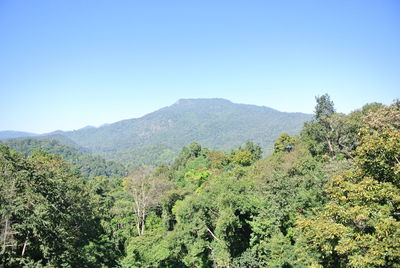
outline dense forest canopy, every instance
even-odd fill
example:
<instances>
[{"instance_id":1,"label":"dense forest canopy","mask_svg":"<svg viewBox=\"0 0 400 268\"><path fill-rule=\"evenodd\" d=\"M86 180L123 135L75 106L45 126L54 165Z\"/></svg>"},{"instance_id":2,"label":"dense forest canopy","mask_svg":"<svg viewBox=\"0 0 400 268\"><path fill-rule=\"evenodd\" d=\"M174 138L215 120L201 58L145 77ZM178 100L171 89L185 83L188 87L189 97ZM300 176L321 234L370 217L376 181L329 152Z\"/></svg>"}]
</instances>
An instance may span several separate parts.
<instances>
[{"instance_id":1,"label":"dense forest canopy","mask_svg":"<svg viewBox=\"0 0 400 268\"><path fill-rule=\"evenodd\" d=\"M272 154L264 159L260 145L249 141L227 152L208 149L195 141L184 147L171 165L160 165L154 168L143 167L132 171L129 175L112 178L104 176L84 176L74 171L76 163L67 163L68 159L40 150L24 155L0 144L0 224L1 260L3 267L400 267L400 102L396 101L391 105L369 104L349 114L336 113L333 102L327 94L316 98L315 114L312 120L306 123L298 137L283 132L275 141Z\"/></svg>"},{"instance_id":2,"label":"dense forest canopy","mask_svg":"<svg viewBox=\"0 0 400 268\"><path fill-rule=\"evenodd\" d=\"M0 142L1 143L17 151L22 153L26 156L37 150L42 150L60 156L68 163L83 177L94 177L103 175L107 177L122 177L127 175L127 170L122 164L112 161L108 161L100 157L82 153L77 149L63 144L57 140L53 139L37 139L30 138L26 139L13 139Z\"/></svg>"}]
</instances>

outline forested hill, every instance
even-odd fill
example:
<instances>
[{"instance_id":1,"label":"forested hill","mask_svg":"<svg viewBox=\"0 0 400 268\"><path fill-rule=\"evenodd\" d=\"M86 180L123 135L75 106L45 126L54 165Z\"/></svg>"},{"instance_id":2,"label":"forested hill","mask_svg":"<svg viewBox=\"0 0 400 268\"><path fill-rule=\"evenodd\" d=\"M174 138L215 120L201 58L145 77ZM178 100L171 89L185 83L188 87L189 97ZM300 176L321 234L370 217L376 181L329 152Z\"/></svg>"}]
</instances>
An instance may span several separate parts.
<instances>
[{"instance_id":1,"label":"forested hill","mask_svg":"<svg viewBox=\"0 0 400 268\"><path fill-rule=\"evenodd\" d=\"M92 153L110 160L119 161L124 164L132 165L145 164L157 164L171 162L181 148L195 140L208 148L227 151L244 144L247 140L262 145L264 152L270 152L274 142L282 132L297 134L300 130L304 122L311 119L311 115L299 113L286 113L265 107L252 105L236 104L224 99L181 99L174 104L139 118L125 120L97 128L86 128L74 131L66 132L57 131L57 134L67 137L81 147L85 148Z\"/></svg>"},{"instance_id":2,"label":"forested hill","mask_svg":"<svg viewBox=\"0 0 400 268\"><path fill-rule=\"evenodd\" d=\"M58 141L51 139L39 139L27 138L25 139L13 139L0 142L1 143L8 146L21 153L28 155L37 150L42 150L52 154L59 155L78 172L80 176L85 177L105 176L108 177L122 177L127 175L127 169L122 165L113 161L109 161L97 156L88 155L81 152L74 148L62 144Z\"/></svg>"}]
</instances>

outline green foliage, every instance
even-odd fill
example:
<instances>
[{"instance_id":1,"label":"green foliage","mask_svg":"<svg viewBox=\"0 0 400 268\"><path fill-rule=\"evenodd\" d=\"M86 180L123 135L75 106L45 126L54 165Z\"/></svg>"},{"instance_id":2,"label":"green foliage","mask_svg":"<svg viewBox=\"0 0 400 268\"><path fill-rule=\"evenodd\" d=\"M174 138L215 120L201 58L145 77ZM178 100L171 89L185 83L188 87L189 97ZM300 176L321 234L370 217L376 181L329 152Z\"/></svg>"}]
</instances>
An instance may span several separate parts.
<instances>
[{"instance_id":1,"label":"green foliage","mask_svg":"<svg viewBox=\"0 0 400 268\"><path fill-rule=\"evenodd\" d=\"M141 167L123 179L104 176L87 176L81 171L82 179L68 164L58 157L41 151L31 153L29 158L0 145L0 235L2 267L235 267L399 267L400 259L400 120L400 103L396 102L389 106L370 104L347 115L336 113L328 94L317 98L315 119L305 124L300 138L284 133L275 142L273 154L263 160L260 145L249 142L228 153L205 148L195 141L183 148L171 165L160 165L156 168ZM47 147L68 160L77 153L51 142ZM162 127L146 126L155 136L173 125L172 121ZM25 151L45 142L30 141L30 147L23 142L19 143ZM190 112L192 103L184 101L184 105ZM153 149L151 155L157 155L157 148ZM150 156L145 149L144 158ZM216 107L213 116L220 111ZM196 129L201 132L201 125Z\"/></svg>"},{"instance_id":2,"label":"green foliage","mask_svg":"<svg viewBox=\"0 0 400 268\"><path fill-rule=\"evenodd\" d=\"M226 266L233 262L233 258L238 256L249 246L250 225L245 221L249 220L253 209L252 198L248 195L252 190L247 183L235 180L221 179L211 181L202 191L197 194L191 196L182 201L177 202L173 209L177 221L174 231L180 238L181 243L178 248L185 248L185 251L179 253L183 256L183 262L190 267L201 267L210 265L214 263L222 266Z\"/></svg>"},{"instance_id":3,"label":"green foliage","mask_svg":"<svg viewBox=\"0 0 400 268\"><path fill-rule=\"evenodd\" d=\"M298 215L307 215L311 213L312 208L319 207L323 204L325 200L324 195L321 189L329 174L324 174L321 164L306 150L304 145L300 144L292 152L281 154L277 154L269 158L258 163L253 172L257 173L258 205L257 214L253 216L251 223L252 229L250 248L251 255L258 261L258 267L283 267L302 266L301 263L296 260L303 256L296 252L295 236L293 231L295 222Z\"/></svg>"},{"instance_id":4,"label":"green foliage","mask_svg":"<svg viewBox=\"0 0 400 268\"><path fill-rule=\"evenodd\" d=\"M244 148L242 150L242 147L239 147L239 151L240 150L246 151L251 153L253 160L253 161L257 161L257 160L261 159L262 155L262 150L260 145L256 145L252 142L247 141L245 144Z\"/></svg>"},{"instance_id":5,"label":"green foliage","mask_svg":"<svg viewBox=\"0 0 400 268\"><path fill-rule=\"evenodd\" d=\"M398 267L400 260L400 220L399 216L400 206L399 165L396 155L398 156L400 131L399 124L400 113L398 103L368 114L366 126L362 130L362 137L356 153L355 171L346 171L332 179L329 183L327 189L330 200L315 216L308 218L303 218L298 221L299 235L300 239L304 244L303 250L315 252L313 263L326 267Z\"/></svg>"},{"instance_id":6,"label":"green foliage","mask_svg":"<svg viewBox=\"0 0 400 268\"><path fill-rule=\"evenodd\" d=\"M232 159L232 161L236 164L243 166L250 166L253 162L253 158L251 153L247 151L239 151L235 153Z\"/></svg>"},{"instance_id":7,"label":"green foliage","mask_svg":"<svg viewBox=\"0 0 400 268\"><path fill-rule=\"evenodd\" d=\"M162 214L159 218L164 220L164 229L142 237L131 240L126 257L123 261L124 265L151 266L169 265L173 267L199 267L249 265L256 267L298 264L295 252L293 244L293 228L297 213L308 214L312 207L321 206L324 200L321 190L326 178L322 173L321 164L313 158L303 145L298 145L294 151L284 155L278 155L265 161L258 161L256 165L244 166L240 165L232 169L226 169L230 164L224 166L218 165L220 169L212 168L208 155L214 159L215 155L204 148L195 158L187 149L182 150L181 164L168 176L177 182L178 189L167 192L162 200ZM233 152L233 157L241 152L246 152L253 163L259 153L251 143ZM218 154L219 159L225 159L224 154ZM185 184L179 183L183 177ZM252 153L257 156L251 158Z\"/></svg>"},{"instance_id":8,"label":"green foliage","mask_svg":"<svg viewBox=\"0 0 400 268\"><path fill-rule=\"evenodd\" d=\"M229 158L224 152L218 151L208 151L207 156L207 158L210 164L210 167L213 169L220 169L229 164Z\"/></svg>"},{"instance_id":9,"label":"green foliage","mask_svg":"<svg viewBox=\"0 0 400 268\"><path fill-rule=\"evenodd\" d=\"M36 150L43 150L49 153L58 155L64 159L68 163L76 169L80 176L87 177L105 176L110 177L122 177L127 175L127 170L121 164L111 161L107 161L100 157L85 154L72 147L62 144L56 140L38 139L28 138L30 139L20 139L3 141L2 143L25 155L29 155Z\"/></svg>"},{"instance_id":10,"label":"green foliage","mask_svg":"<svg viewBox=\"0 0 400 268\"><path fill-rule=\"evenodd\" d=\"M261 159L262 153L261 147L258 145L254 145L254 143L250 142L246 142L245 146L243 147L239 147L239 149L231 152L231 159L233 163L242 166L249 166L256 161L260 159Z\"/></svg>"},{"instance_id":11,"label":"green foliage","mask_svg":"<svg viewBox=\"0 0 400 268\"><path fill-rule=\"evenodd\" d=\"M93 245L100 245L99 237L102 233L102 228L96 213L94 204L88 194L87 190L73 174L68 166L59 158L41 151L35 152L30 158L26 158L4 146L0 144L0 207L2 236L1 237L1 255L2 263L8 267L45 265L43 266L86 267L92 266L92 260L86 258L88 250L94 251ZM107 259L97 260L97 265L107 264Z\"/></svg>"},{"instance_id":12,"label":"green foliage","mask_svg":"<svg viewBox=\"0 0 400 268\"><path fill-rule=\"evenodd\" d=\"M210 172L206 169L202 169L204 170L189 170L189 171L185 173L184 178L185 181L193 184L199 187L205 182L210 175Z\"/></svg>"},{"instance_id":13,"label":"green foliage","mask_svg":"<svg viewBox=\"0 0 400 268\"><path fill-rule=\"evenodd\" d=\"M365 175L376 179L379 181L390 181L400 188L400 104L398 100L395 104L383 108L373 113L370 113L365 119L366 126L360 130L362 135L360 143L363 145L357 148L357 153L356 162L361 168Z\"/></svg>"},{"instance_id":14,"label":"green foliage","mask_svg":"<svg viewBox=\"0 0 400 268\"><path fill-rule=\"evenodd\" d=\"M335 113L334 103L330 100L330 96L327 94L325 94L321 96L318 96L315 98L317 103L315 109L315 117L318 122L324 124L329 117Z\"/></svg>"},{"instance_id":15,"label":"green foliage","mask_svg":"<svg viewBox=\"0 0 400 268\"><path fill-rule=\"evenodd\" d=\"M104 244L108 246L107 248L99 249L103 255L98 258L104 259L107 257L112 259L114 263L125 254L125 245L127 240L134 235L136 228L136 221L132 212L133 208L133 201L128 193L124 189L123 184L123 180L118 178L109 178L102 176L90 178L84 180L84 183L88 186L92 196L93 202L95 203L96 211L102 225L104 232L101 238ZM93 256L93 251L89 254Z\"/></svg>"},{"instance_id":16,"label":"green foliage","mask_svg":"<svg viewBox=\"0 0 400 268\"><path fill-rule=\"evenodd\" d=\"M288 134L287 133L283 133L276 141L274 144L274 153L283 152L288 152L292 151L294 147L297 142L297 138L296 137L292 137Z\"/></svg>"},{"instance_id":17,"label":"green foliage","mask_svg":"<svg viewBox=\"0 0 400 268\"><path fill-rule=\"evenodd\" d=\"M148 214L156 207L164 192L169 191L170 185L166 178L162 176L154 176L151 169L141 169L137 170L128 176L124 182L125 189L131 196L133 201L133 205L132 210L133 210L136 223L137 232L139 236L144 235L146 224L146 219Z\"/></svg>"},{"instance_id":18,"label":"green foliage","mask_svg":"<svg viewBox=\"0 0 400 268\"><path fill-rule=\"evenodd\" d=\"M196 142L192 142L189 146L185 147L183 147L180 153L175 160L172 166L173 169L181 169L186 167L186 165L189 161L194 159L201 155L204 156L206 151L202 151L201 145Z\"/></svg>"},{"instance_id":19,"label":"green foliage","mask_svg":"<svg viewBox=\"0 0 400 268\"><path fill-rule=\"evenodd\" d=\"M378 109L383 106L377 103L366 105L361 109L353 112L347 115L336 113L332 102L327 94L317 98L316 112L314 120L305 123L300 135L302 140L307 144L310 151L316 156L321 156L325 158L351 159L354 158L354 151L359 143L359 134L363 125L364 118L368 113Z\"/></svg>"},{"instance_id":20,"label":"green foliage","mask_svg":"<svg viewBox=\"0 0 400 268\"><path fill-rule=\"evenodd\" d=\"M129 242L127 248L128 255L122 260L122 267L169 267L166 265L161 266L164 261L170 254L166 246L166 242L165 237L161 234L154 233L150 233L150 234L137 237L133 237Z\"/></svg>"}]
</instances>

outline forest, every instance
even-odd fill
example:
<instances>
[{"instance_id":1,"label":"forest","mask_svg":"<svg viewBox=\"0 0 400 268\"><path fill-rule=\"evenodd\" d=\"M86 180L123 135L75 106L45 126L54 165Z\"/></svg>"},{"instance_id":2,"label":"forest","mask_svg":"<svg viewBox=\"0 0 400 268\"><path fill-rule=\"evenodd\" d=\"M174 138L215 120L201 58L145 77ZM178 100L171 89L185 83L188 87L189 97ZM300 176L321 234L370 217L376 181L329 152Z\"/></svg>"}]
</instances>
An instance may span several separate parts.
<instances>
[{"instance_id":1,"label":"forest","mask_svg":"<svg viewBox=\"0 0 400 268\"><path fill-rule=\"evenodd\" d=\"M265 157L259 144L250 141L229 151L208 150L196 141L184 146L172 164L162 164L155 167L143 166L127 173L120 165L111 164L115 171L111 177L103 171L111 163L103 164L101 174L78 172L83 156L77 153L74 161L67 161L60 153L37 150L20 153L0 143L0 267L227 267L400 267L400 101L396 100L390 106L372 102L348 114L337 113L329 95L317 96L313 119L305 123L300 133L294 136L283 132L275 142L272 153Z\"/></svg>"},{"instance_id":2,"label":"forest","mask_svg":"<svg viewBox=\"0 0 400 268\"><path fill-rule=\"evenodd\" d=\"M1 143L27 156L31 154L35 151L41 150L51 154L55 154L64 159L77 174L79 177L94 177L98 176L115 177L123 177L127 175L127 169L120 163L112 161L108 161L98 156L93 156L89 154L85 154L74 147L68 146L54 139L43 139L26 138L22 139L11 139L0 142Z\"/></svg>"}]
</instances>

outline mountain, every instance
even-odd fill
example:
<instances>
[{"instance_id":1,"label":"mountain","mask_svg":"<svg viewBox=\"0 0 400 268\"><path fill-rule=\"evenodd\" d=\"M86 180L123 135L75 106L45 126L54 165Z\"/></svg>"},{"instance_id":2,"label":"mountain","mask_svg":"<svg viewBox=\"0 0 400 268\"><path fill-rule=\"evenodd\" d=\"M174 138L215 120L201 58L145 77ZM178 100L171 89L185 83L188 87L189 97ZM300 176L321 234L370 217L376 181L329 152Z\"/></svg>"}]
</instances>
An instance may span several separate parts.
<instances>
[{"instance_id":1,"label":"mountain","mask_svg":"<svg viewBox=\"0 0 400 268\"><path fill-rule=\"evenodd\" d=\"M72 148L74 148L79 151L86 154L90 154L91 152L90 150L86 148L81 146L66 136L65 135L62 131L58 130L58 131L33 137L34 139L43 140L55 140L62 144Z\"/></svg>"},{"instance_id":2,"label":"mountain","mask_svg":"<svg viewBox=\"0 0 400 268\"><path fill-rule=\"evenodd\" d=\"M5 131L0 131L0 140L12 139L19 138L30 137L37 136L38 134L26 132L16 131L9 130Z\"/></svg>"},{"instance_id":3,"label":"mountain","mask_svg":"<svg viewBox=\"0 0 400 268\"><path fill-rule=\"evenodd\" d=\"M118 163L112 161L108 161L98 156L87 155L74 148L62 144L58 141L50 138L46 139L42 138L27 138L25 139L12 139L0 142L0 143L10 147L13 149L26 155L30 155L34 150L43 150L53 154L57 154L61 157L73 167L74 167L79 174L84 177L94 177L103 175L109 177L122 177L127 175L127 171L125 167Z\"/></svg>"},{"instance_id":4,"label":"mountain","mask_svg":"<svg viewBox=\"0 0 400 268\"><path fill-rule=\"evenodd\" d=\"M82 128L79 129L79 130L92 129L96 127L89 125L87 126L86 126Z\"/></svg>"},{"instance_id":5,"label":"mountain","mask_svg":"<svg viewBox=\"0 0 400 268\"><path fill-rule=\"evenodd\" d=\"M99 155L109 160L115 160L132 167L141 164L156 164L170 162L182 147L195 140L205 147L226 151L239 146L247 141L251 141L260 144L266 153L271 152L274 142L281 133L285 132L293 135L298 133L305 122L312 118L310 114L281 112L267 107L244 104L236 104L224 99L181 99L171 106L165 107L140 118L125 120L95 128L91 127L67 132L58 131L52 135L69 139L79 148L95 155Z\"/></svg>"}]
</instances>

